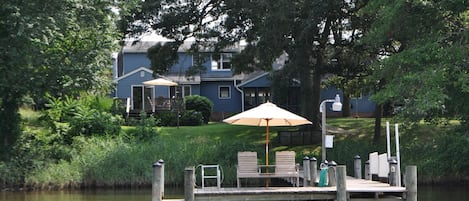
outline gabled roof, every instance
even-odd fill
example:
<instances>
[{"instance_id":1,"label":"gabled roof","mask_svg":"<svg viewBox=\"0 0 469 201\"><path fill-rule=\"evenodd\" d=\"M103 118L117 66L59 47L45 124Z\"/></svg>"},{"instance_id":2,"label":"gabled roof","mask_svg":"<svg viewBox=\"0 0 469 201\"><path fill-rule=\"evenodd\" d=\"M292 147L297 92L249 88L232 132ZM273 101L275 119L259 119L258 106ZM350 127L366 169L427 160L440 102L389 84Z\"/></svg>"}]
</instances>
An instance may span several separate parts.
<instances>
[{"instance_id":1,"label":"gabled roof","mask_svg":"<svg viewBox=\"0 0 469 201\"><path fill-rule=\"evenodd\" d=\"M239 87L243 87L248 84L253 82L266 76L269 74L268 72L260 71L252 73L251 73L249 77L245 79L242 83L237 86Z\"/></svg>"},{"instance_id":2,"label":"gabled roof","mask_svg":"<svg viewBox=\"0 0 469 201\"><path fill-rule=\"evenodd\" d=\"M125 41L123 46L122 49L123 53L146 53L149 48L159 43L171 43L171 41ZM194 41L186 41L178 48L178 52L187 52L190 48ZM222 51L225 52L238 52L243 48L239 45L234 45L236 46L226 48ZM212 52L214 51L209 48L205 47L201 47L201 52Z\"/></svg>"},{"instance_id":3,"label":"gabled roof","mask_svg":"<svg viewBox=\"0 0 469 201\"><path fill-rule=\"evenodd\" d=\"M117 82L123 79L141 71L142 71L142 70L152 74L154 72L146 67L140 67L118 78L114 79L114 82Z\"/></svg>"},{"instance_id":4,"label":"gabled roof","mask_svg":"<svg viewBox=\"0 0 469 201\"><path fill-rule=\"evenodd\" d=\"M201 80L201 77L198 75L193 76L189 77L177 75L165 75L164 77L170 80L178 83L179 84L200 84Z\"/></svg>"},{"instance_id":5,"label":"gabled roof","mask_svg":"<svg viewBox=\"0 0 469 201\"><path fill-rule=\"evenodd\" d=\"M161 76L167 79L178 83L179 84L200 84L201 79L200 76L194 76L189 78L185 76L174 75L170 74L170 75ZM153 74L153 73L154 72L146 67L140 67L118 78L114 79L114 83L115 81L116 83L123 79L124 79L136 73L139 73L140 71L144 71L148 73Z\"/></svg>"}]
</instances>

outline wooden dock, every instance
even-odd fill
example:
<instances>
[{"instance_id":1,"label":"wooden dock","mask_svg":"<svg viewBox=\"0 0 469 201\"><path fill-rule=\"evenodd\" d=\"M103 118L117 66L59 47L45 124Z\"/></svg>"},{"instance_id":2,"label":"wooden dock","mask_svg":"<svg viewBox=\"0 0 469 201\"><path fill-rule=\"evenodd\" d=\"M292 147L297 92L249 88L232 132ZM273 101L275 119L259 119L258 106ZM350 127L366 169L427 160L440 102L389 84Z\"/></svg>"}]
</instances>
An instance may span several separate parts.
<instances>
[{"instance_id":1,"label":"wooden dock","mask_svg":"<svg viewBox=\"0 0 469 201\"><path fill-rule=\"evenodd\" d=\"M346 166L337 166L334 184L324 187L313 186L293 187L248 187L238 188L234 187L222 188L215 187L195 188L194 167L186 167L184 174L184 201L208 201L223 200L228 201L241 200L276 201L285 200L326 200L349 201L400 201L404 200L409 201L417 201L417 166L406 166L405 183L407 187L394 186L376 181L355 178L346 176ZM164 187L162 163L154 163L154 178L152 188L152 201L162 201L164 196Z\"/></svg>"},{"instance_id":2,"label":"wooden dock","mask_svg":"<svg viewBox=\"0 0 469 201\"><path fill-rule=\"evenodd\" d=\"M200 201L229 200L335 200L337 193L337 187L309 187L265 187L229 188L219 188L213 187L194 190L194 196L195 200ZM407 190L403 187L399 187L391 186L387 184L373 181L348 177L346 181L346 190L350 199L348 199L353 201L368 200L401 200Z\"/></svg>"}]
</instances>

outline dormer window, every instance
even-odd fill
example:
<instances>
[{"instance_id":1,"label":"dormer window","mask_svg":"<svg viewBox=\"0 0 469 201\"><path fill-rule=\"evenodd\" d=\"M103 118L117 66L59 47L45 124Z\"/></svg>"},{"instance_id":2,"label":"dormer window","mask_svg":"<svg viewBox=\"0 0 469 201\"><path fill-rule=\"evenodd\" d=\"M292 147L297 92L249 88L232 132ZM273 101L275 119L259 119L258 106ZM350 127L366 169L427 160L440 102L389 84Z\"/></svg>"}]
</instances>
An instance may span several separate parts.
<instances>
[{"instance_id":1,"label":"dormer window","mask_svg":"<svg viewBox=\"0 0 469 201\"><path fill-rule=\"evenodd\" d=\"M216 71L217 70L231 70L231 65L232 53L214 53L213 55L212 53L211 65L211 69Z\"/></svg>"}]
</instances>

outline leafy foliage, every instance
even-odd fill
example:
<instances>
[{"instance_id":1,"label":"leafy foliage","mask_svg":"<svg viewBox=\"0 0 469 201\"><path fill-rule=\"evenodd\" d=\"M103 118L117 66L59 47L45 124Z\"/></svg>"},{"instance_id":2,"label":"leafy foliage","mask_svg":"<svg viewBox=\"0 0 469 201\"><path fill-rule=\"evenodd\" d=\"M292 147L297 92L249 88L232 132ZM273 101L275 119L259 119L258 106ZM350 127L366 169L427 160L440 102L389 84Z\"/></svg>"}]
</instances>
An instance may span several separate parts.
<instances>
[{"instance_id":1,"label":"leafy foliage","mask_svg":"<svg viewBox=\"0 0 469 201\"><path fill-rule=\"evenodd\" d=\"M157 118L158 126L176 126L177 124L177 113L173 112L161 112L157 114Z\"/></svg>"},{"instance_id":2,"label":"leafy foliage","mask_svg":"<svg viewBox=\"0 0 469 201\"><path fill-rule=\"evenodd\" d=\"M62 143L71 144L73 137L80 135L84 135L88 136L97 134L102 135L108 134L113 135L117 135L120 131L120 127L123 123L123 118L119 115L111 115L110 110L113 103L111 98L104 97L84 96L88 98L75 99L68 96L62 98L55 98L49 96L49 104L46 104L49 109L44 111L43 119L47 122L52 132L62 136Z\"/></svg>"},{"instance_id":3,"label":"leafy foliage","mask_svg":"<svg viewBox=\"0 0 469 201\"><path fill-rule=\"evenodd\" d=\"M33 98L37 107L42 109L44 102L44 95L48 93L55 97L66 95L76 96L83 91L90 91L97 94L103 94L110 90L111 83L109 78L111 61L110 56L115 45L116 33L112 22L114 13L110 10L115 1L109 0L102 1L74 0L49 0L41 1L27 0L25 1L3 1L0 10L0 24L2 28L0 32L0 89L0 115L8 121L0 120L0 125L4 132L0 132L0 137L6 148L1 150L2 155L12 147L20 134L18 110L23 96L27 95Z\"/></svg>"},{"instance_id":4,"label":"leafy foliage","mask_svg":"<svg viewBox=\"0 0 469 201\"><path fill-rule=\"evenodd\" d=\"M180 122L181 120L181 125L190 126L199 126L203 124L204 122L204 117L203 117L201 112L194 110L186 110L182 113L181 117Z\"/></svg>"},{"instance_id":5,"label":"leafy foliage","mask_svg":"<svg viewBox=\"0 0 469 201\"><path fill-rule=\"evenodd\" d=\"M142 112L140 115L140 119L138 120L135 128L128 131L128 134L134 138L140 140L144 141L152 138L159 133L156 131L157 122L153 116L147 117L147 113Z\"/></svg>"},{"instance_id":6,"label":"leafy foliage","mask_svg":"<svg viewBox=\"0 0 469 201\"><path fill-rule=\"evenodd\" d=\"M193 96L189 96L185 97L185 106L187 110L193 110L197 111L201 113L203 117L203 122L207 124L209 122L211 113L212 112L213 104L209 99L203 96L195 95L191 95Z\"/></svg>"},{"instance_id":7,"label":"leafy foliage","mask_svg":"<svg viewBox=\"0 0 469 201\"><path fill-rule=\"evenodd\" d=\"M289 61L287 67L293 72L288 79L300 79L301 93L308 95L299 96L302 114L313 121L313 126L318 126L319 119L317 115L319 107L321 76L329 72L329 61L331 57L326 49L332 45L338 45L346 42L342 34L346 29L345 24L352 19L355 8L359 4L354 1L332 0L323 0L307 1L303 0L251 1L226 1L216 0L212 1L196 0L183 3L169 0L151 0L138 3L134 1L134 9L127 9L122 19L120 28L123 33L141 34L150 28L158 34L175 41L175 45L181 45L187 38L195 38L195 43L190 50L195 53L204 48L214 52L219 52L226 48L238 44L242 41L246 43L244 49L232 58L233 68L234 73L250 72L259 70L272 71L272 64L280 55L288 55ZM167 71L168 66L167 65L152 70L159 72ZM197 70L204 71L196 65L191 70L189 74L194 75ZM167 63L161 55L168 55L159 52L152 54Z\"/></svg>"},{"instance_id":8,"label":"leafy foliage","mask_svg":"<svg viewBox=\"0 0 469 201\"><path fill-rule=\"evenodd\" d=\"M371 27L365 35L363 42L373 47L383 55L382 60L374 65L373 79L384 86L372 97L379 103L395 103L403 105L402 109L398 116L415 123L422 119L431 122L438 122L443 117L466 119L465 115L469 108L462 105L460 101L468 98L467 79L469 75L467 67L469 63L467 56L469 52L467 34L467 26L469 18L464 17L469 5L466 1L411 1L398 0L394 1L375 1L367 6L364 13L372 19Z\"/></svg>"}]
</instances>

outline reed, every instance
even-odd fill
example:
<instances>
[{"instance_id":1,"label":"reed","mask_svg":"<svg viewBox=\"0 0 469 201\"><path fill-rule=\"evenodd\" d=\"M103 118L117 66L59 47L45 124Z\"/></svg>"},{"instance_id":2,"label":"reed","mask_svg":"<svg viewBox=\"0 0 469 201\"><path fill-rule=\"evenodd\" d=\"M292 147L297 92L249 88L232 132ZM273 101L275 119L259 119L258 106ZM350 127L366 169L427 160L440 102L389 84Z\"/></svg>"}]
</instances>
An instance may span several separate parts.
<instances>
[{"instance_id":1,"label":"reed","mask_svg":"<svg viewBox=\"0 0 469 201\"><path fill-rule=\"evenodd\" d=\"M261 151L262 147L257 145L257 142L261 142L263 130L255 127L248 127L240 128L235 126L234 132L227 132L227 125L210 124L201 128L197 127L159 128L160 133L145 141L136 140L125 135L116 136L74 137L71 161L61 161L56 164L50 164L45 168L38 169L31 173L27 180L28 185L44 188L44 184L51 184L57 186L75 186L79 184L85 187L116 187L125 186L138 187L151 185L152 164L162 158L165 162L165 181L167 185L183 185L183 171L185 167L201 164L220 164L225 172L225 183L235 183L235 172L236 152L246 150L254 150Z\"/></svg>"}]
</instances>

